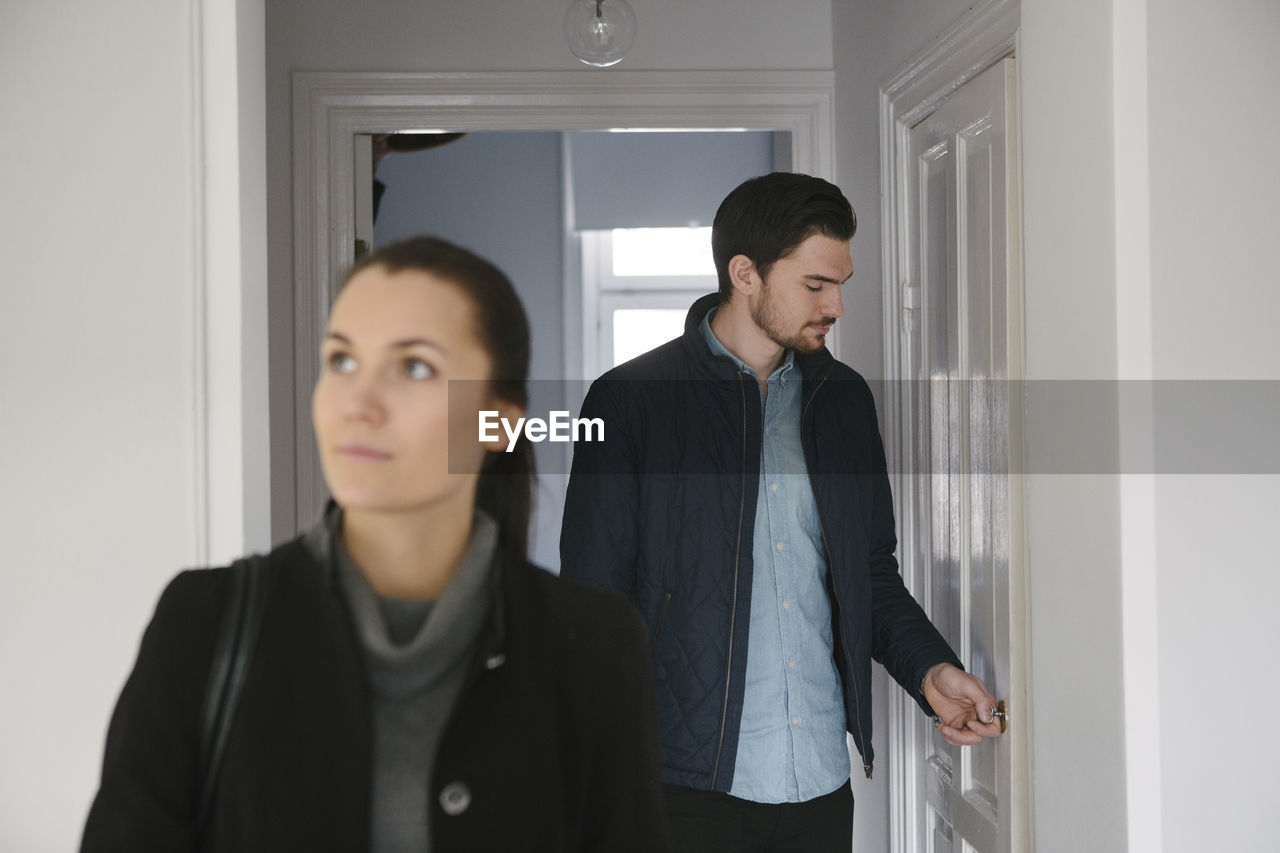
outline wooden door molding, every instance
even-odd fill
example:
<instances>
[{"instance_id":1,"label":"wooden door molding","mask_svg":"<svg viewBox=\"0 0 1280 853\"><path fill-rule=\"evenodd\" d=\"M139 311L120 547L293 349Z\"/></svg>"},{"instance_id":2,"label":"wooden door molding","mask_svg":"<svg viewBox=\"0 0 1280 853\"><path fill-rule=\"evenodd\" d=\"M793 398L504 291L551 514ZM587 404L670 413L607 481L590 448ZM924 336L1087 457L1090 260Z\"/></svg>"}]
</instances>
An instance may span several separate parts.
<instances>
[{"instance_id":1,"label":"wooden door molding","mask_svg":"<svg viewBox=\"0 0 1280 853\"><path fill-rule=\"evenodd\" d=\"M988 0L972 10L880 86L882 222L883 316L885 370L886 452L898 503L899 543L914 542L917 526L927 522L911 500L913 472L910 448L913 426L910 402L902 392L908 369L905 359L909 325L919 317L918 276L910 269L906 196L911 165L907 156L909 131L932 113L961 86L1000 61L1018 54L1020 18L1019 0ZM889 702L890 784L890 849L895 853L914 853L928 849L926 839L920 836L914 807L924 799L911 763L917 752L916 734L919 709L902 693ZM1022 796L1020 810L1012 816L1012 850L1031 849L1031 798ZM1017 738L1019 754L1026 756L1030 741L1029 702L1019 696L1016 722L1006 737ZM908 548L901 548L902 572L907 587L920 596L921 572ZM1011 626L1013 666L1025 666L1025 625ZM1016 120L1009 128L1010 159L1017 170L1019 147ZM1011 379L1017 379L1023 353L1010 351ZM1021 318L1021 297L1014 293L1008 310ZM1013 203L1007 214L1020 224L1020 205ZM1010 594L1024 600L1025 587L1019 580ZM1019 778L1015 763L1014 785L1028 786L1029 778ZM1020 244L1009 248L1020 257ZM1021 542L1011 543L1020 556ZM1020 512L1020 501L1015 501L1015 514Z\"/></svg>"},{"instance_id":2,"label":"wooden door molding","mask_svg":"<svg viewBox=\"0 0 1280 853\"><path fill-rule=\"evenodd\" d=\"M294 396L295 400L296 519L314 518L325 493L310 423L310 397L317 373L316 355L337 277L351 262L354 237L354 135L428 128L461 131L496 130L597 130L615 127L772 129L791 133L793 169L835 180L834 72L828 71L548 71L538 72L385 73L299 72L293 75ZM566 339L566 364L580 358L580 345Z\"/></svg>"}]
</instances>

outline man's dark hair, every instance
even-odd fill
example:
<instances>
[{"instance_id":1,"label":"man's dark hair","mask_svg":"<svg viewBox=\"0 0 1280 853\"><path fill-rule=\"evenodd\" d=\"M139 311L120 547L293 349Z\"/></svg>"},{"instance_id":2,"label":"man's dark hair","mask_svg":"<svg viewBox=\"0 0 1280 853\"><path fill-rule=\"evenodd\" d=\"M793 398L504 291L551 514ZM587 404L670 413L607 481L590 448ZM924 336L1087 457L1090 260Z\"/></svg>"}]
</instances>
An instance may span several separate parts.
<instances>
[{"instance_id":1,"label":"man's dark hair","mask_svg":"<svg viewBox=\"0 0 1280 853\"><path fill-rule=\"evenodd\" d=\"M720 302L727 302L732 292L728 269L729 260L740 254L752 259L760 276L764 277L774 263L787 255L811 235L820 234L838 240L851 240L856 230L856 217L849 202L838 187L823 179L798 173L776 172L747 180L732 191L721 204L714 219L712 235L712 253L719 281Z\"/></svg>"}]
</instances>

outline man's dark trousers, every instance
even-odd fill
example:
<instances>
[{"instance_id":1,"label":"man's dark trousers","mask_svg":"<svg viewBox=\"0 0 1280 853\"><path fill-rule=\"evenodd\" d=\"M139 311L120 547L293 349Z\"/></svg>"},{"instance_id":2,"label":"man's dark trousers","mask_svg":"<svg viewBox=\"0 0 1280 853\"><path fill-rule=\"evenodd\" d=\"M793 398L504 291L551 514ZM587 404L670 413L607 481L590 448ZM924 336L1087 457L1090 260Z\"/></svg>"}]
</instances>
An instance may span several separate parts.
<instances>
[{"instance_id":1,"label":"man's dark trousers","mask_svg":"<svg viewBox=\"0 0 1280 853\"><path fill-rule=\"evenodd\" d=\"M675 842L674 853L847 853L852 850L853 803L851 786L847 783L832 793L801 803L763 804L733 797L727 794L667 785L665 789L666 809Z\"/></svg>"}]
</instances>

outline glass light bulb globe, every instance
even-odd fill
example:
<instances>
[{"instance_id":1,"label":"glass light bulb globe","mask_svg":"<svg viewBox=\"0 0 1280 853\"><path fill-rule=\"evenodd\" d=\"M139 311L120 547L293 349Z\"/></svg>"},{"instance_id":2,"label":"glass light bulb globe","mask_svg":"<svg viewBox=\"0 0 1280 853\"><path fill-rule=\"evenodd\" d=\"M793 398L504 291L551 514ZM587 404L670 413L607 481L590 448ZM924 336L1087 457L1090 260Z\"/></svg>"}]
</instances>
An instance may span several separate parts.
<instances>
[{"instance_id":1,"label":"glass light bulb globe","mask_svg":"<svg viewBox=\"0 0 1280 853\"><path fill-rule=\"evenodd\" d=\"M564 32L572 52L583 63L598 67L612 66L622 60L634 42L636 31L636 20L634 12L626 0L575 0L567 11L564 21Z\"/></svg>"}]
</instances>

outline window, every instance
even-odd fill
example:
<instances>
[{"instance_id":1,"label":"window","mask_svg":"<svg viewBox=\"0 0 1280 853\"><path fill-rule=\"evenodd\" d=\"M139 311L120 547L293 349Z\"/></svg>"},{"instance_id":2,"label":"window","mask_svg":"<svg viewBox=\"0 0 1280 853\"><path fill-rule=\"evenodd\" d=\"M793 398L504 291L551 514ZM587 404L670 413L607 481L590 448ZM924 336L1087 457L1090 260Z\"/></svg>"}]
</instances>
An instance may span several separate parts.
<instances>
[{"instance_id":1,"label":"window","mask_svg":"<svg viewBox=\"0 0 1280 853\"><path fill-rule=\"evenodd\" d=\"M714 276L715 272L711 249L711 227L694 227L690 228L648 228L614 229L607 233L611 236L612 256L611 260L612 274L619 278L702 276Z\"/></svg>"},{"instance_id":2,"label":"window","mask_svg":"<svg viewBox=\"0 0 1280 853\"><path fill-rule=\"evenodd\" d=\"M581 232L583 256L584 314L586 329L586 366L591 378L682 334L688 309L696 299L717 289L717 282L711 254L710 227L700 228L638 228Z\"/></svg>"}]
</instances>

